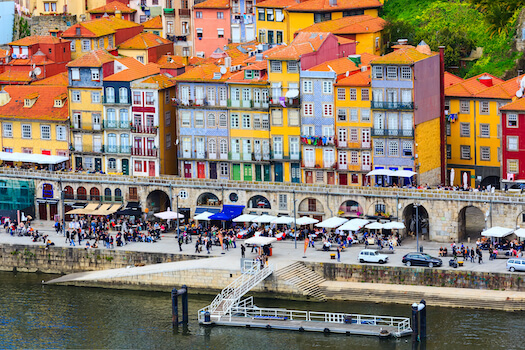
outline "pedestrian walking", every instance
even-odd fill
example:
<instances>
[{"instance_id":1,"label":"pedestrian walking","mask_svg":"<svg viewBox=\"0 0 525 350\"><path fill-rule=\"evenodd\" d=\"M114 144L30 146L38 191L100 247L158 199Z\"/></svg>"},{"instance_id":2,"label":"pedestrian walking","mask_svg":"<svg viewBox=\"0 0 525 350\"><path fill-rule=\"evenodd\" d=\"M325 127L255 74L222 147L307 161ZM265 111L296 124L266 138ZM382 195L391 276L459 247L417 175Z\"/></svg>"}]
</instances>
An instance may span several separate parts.
<instances>
[{"instance_id":1,"label":"pedestrian walking","mask_svg":"<svg viewBox=\"0 0 525 350\"><path fill-rule=\"evenodd\" d=\"M337 247L337 261L340 262L340 256L341 248L339 247Z\"/></svg>"},{"instance_id":2,"label":"pedestrian walking","mask_svg":"<svg viewBox=\"0 0 525 350\"><path fill-rule=\"evenodd\" d=\"M475 250L472 248L470 251L470 260L472 264L474 262L475 254Z\"/></svg>"},{"instance_id":3,"label":"pedestrian walking","mask_svg":"<svg viewBox=\"0 0 525 350\"><path fill-rule=\"evenodd\" d=\"M207 238L206 243L207 254L210 254L211 244L212 246L211 242L211 239L209 238Z\"/></svg>"},{"instance_id":4,"label":"pedestrian walking","mask_svg":"<svg viewBox=\"0 0 525 350\"><path fill-rule=\"evenodd\" d=\"M180 251L182 251L183 237L179 237L178 242L179 247Z\"/></svg>"},{"instance_id":5,"label":"pedestrian walking","mask_svg":"<svg viewBox=\"0 0 525 350\"><path fill-rule=\"evenodd\" d=\"M245 252L246 248L245 248L244 244L241 244L241 258L245 258Z\"/></svg>"},{"instance_id":6,"label":"pedestrian walking","mask_svg":"<svg viewBox=\"0 0 525 350\"><path fill-rule=\"evenodd\" d=\"M480 249L478 252L478 264L481 264L483 262L482 259L482 253Z\"/></svg>"}]
</instances>

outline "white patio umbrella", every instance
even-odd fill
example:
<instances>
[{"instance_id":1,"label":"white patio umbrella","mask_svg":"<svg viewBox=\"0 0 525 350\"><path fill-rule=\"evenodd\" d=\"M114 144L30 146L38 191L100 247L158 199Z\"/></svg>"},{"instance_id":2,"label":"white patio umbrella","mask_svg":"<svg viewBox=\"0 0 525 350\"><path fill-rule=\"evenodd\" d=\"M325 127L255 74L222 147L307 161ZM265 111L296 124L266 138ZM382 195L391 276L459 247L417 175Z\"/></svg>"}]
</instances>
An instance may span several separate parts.
<instances>
[{"instance_id":1,"label":"white patio umbrella","mask_svg":"<svg viewBox=\"0 0 525 350\"><path fill-rule=\"evenodd\" d=\"M521 238L525 238L525 229L521 228L520 228L516 230L515 229L514 233L517 236Z\"/></svg>"},{"instance_id":2,"label":"white patio umbrella","mask_svg":"<svg viewBox=\"0 0 525 350\"><path fill-rule=\"evenodd\" d=\"M319 222L319 220L305 216L304 216L297 219L296 220L296 224L299 225L305 225L314 224Z\"/></svg>"},{"instance_id":3,"label":"white patio umbrella","mask_svg":"<svg viewBox=\"0 0 525 350\"><path fill-rule=\"evenodd\" d=\"M270 244L277 241L277 238L272 237L256 236L248 239L243 243L247 244L251 244L259 246L262 246Z\"/></svg>"},{"instance_id":4,"label":"white patio umbrella","mask_svg":"<svg viewBox=\"0 0 525 350\"><path fill-rule=\"evenodd\" d=\"M394 171L392 176L402 177L407 178L411 177L417 174L418 173L408 170L397 170L399 171Z\"/></svg>"},{"instance_id":5,"label":"white patio umbrella","mask_svg":"<svg viewBox=\"0 0 525 350\"><path fill-rule=\"evenodd\" d=\"M387 222L389 223L382 224L384 229L405 229L405 225L404 224L400 222L393 221L391 222Z\"/></svg>"},{"instance_id":6,"label":"white patio umbrella","mask_svg":"<svg viewBox=\"0 0 525 350\"><path fill-rule=\"evenodd\" d=\"M248 214L243 214L237 217L232 220L234 222L252 222L255 218L259 217L258 215Z\"/></svg>"},{"instance_id":7,"label":"white patio umbrella","mask_svg":"<svg viewBox=\"0 0 525 350\"><path fill-rule=\"evenodd\" d=\"M260 216L259 216L253 219L252 222L261 223L270 223L278 217L274 216L273 216L265 214Z\"/></svg>"},{"instance_id":8,"label":"white patio umbrella","mask_svg":"<svg viewBox=\"0 0 525 350\"><path fill-rule=\"evenodd\" d=\"M384 225L378 222L373 222L365 226L366 228L371 229L375 229L373 230L379 229L383 229L384 227Z\"/></svg>"},{"instance_id":9,"label":"white patio umbrella","mask_svg":"<svg viewBox=\"0 0 525 350\"><path fill-rule=\"evenodd\" d=\"M450 186L453 186L454 184L455 171L453 167L450 171Z\"/></svg>"},{"instance_id":10,"label":"white patio umbrella","mask_svg":"<svg viewBox=\"0 0 525 350\"><path fill-rule=\"evenodd\" d=\"M468 176L467 172L464 172L463 175L463 185L464 189L467 189L468 185Z\"/></svg>"},{"instance_id":11,"label":"white patio umbrella","mask_svg":"<svg viewBox=\"0 0 525 350\"><path fill-rule=\"evenodd\" d=\"M315 225L316 227L329 228L335 228L340 226L349 220L345 218L336 217L332 217L330 218L325 220Z\"/></svg>"},{"instance_id":12,"label":"white patio umbrella","mask_svg":"<svg viewBox=\"0 0 525 350\"><path fill-rule=\"evenodd\" d=\"M175 219L180 218L178 219L184 218L184 215L178 213L170 210L166 211L157 213L154 214L155 217L165 220Z\"/></svg>"},{"instance_id":13,"label":"white patio umbrella","mask_svg":"<svg viewBox=\"0 0 525 350\"><path fill-rule=\"evenodd\" d=\"M509 235L513 233L514 230L510 228L507 228L496 226L488 229L480 233L484 236L487 237L501 238Z\"/></svg>"},{"instance_id":14,"label":"white patio umbrella","mask_svg":"<svg viewBox=\"0 0 525 350\"><path fill-rule=\"evenodd\" d=\"M210 212L205 211L193 217L194 220L201 221L208 221L210 220L209 217L215 214Z\"/></svg>"},{"instance_id":15,"label":"white patio umbrella","mask_svg":"<svg viewBox=\"0 0 525 350\"><path fill-rule=\"evenodd\" d=\"M345 223L341 226L338 229L342 231L356 231L358 230L370 222L369 220L356 218L358 219L353 219Z\"/></svg>"},{"instance_id":16,"label":"white patio umbrella","mask_svg":"<svg viewBox=\"0 0 525 350\"><path fill-rule=\"evenodd\" d=\"M294 218L292 217L286 216L282 216L277 218L274 220L270 222L273 224L290 224L294 222Z\"/></svg>"}]
</instances>

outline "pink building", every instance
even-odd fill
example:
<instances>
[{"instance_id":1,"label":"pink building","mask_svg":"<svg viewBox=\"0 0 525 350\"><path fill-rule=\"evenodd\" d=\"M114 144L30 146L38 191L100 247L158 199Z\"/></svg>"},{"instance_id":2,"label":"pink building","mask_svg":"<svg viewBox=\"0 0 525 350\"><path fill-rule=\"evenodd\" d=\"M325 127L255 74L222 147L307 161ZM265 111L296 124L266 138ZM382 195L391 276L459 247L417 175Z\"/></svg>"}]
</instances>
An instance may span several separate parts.
<instances>
[{"instance_id":1,"label":"pink building","mask_svg":"<svg viewBox=\"0 0 525 350\"><path fill-rule=\"evenodd\" d=\"M194 12L193 10L195 29L194 52L196 56L204 57L208 57L218 48L222 48L229 43L231 36L230 23L231 21L229 0L208 0L194 6Z\"/></svg>"}]
</instances>

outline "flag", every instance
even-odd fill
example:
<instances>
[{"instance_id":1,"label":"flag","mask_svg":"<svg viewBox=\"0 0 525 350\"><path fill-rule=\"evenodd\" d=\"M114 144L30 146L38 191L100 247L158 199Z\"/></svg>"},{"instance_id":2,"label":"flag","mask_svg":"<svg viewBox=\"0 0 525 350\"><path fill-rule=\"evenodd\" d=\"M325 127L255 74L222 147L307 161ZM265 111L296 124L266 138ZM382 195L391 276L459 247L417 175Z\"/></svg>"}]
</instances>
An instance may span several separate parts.
<instances>
[{"instance_id":1,"label":"flag","mask_svg":"<svg viewBox=\"0 0 525 350\"><path fill-rule=\"evenodd\" d=\"M306 254L306 250L307 250L309 242L309 239L307 238L305 238L304 247L304 254Z\"/></svg>"}]
</instances>

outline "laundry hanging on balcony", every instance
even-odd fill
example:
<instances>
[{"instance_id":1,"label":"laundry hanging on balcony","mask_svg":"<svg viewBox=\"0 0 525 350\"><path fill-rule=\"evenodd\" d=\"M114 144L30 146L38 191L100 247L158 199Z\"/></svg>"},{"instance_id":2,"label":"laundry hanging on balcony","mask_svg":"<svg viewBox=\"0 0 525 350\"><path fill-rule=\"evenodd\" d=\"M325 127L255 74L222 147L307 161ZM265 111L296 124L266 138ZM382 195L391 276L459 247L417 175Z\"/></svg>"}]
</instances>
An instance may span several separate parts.
<instances>
[{"instance_id":1,"label":"laundry hanging on balcony","mask_svg":"<svg viewBox=\"0 0 525 350\"><path fill-rule=\"evenodd\" d=\"M449 114L447 117L447 121L448 121L452 123L457 121L458 115L457 113L453 114Z\"/></svg>"},{"instance_id":2,"label":"laundry hanging on balcony","mask_svg":"<svg viewBox=\"0 0 525 350\"><path fill-rule=\"evenodd\" d=\"M302 136L300 141L304 144L309 145L319 146L328 145L334 145L335 141L335 137L319 136Z\"/></svg>"}]
</instances>

